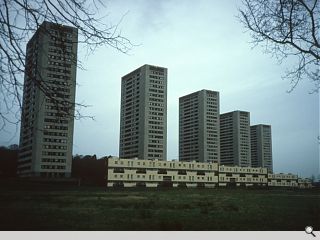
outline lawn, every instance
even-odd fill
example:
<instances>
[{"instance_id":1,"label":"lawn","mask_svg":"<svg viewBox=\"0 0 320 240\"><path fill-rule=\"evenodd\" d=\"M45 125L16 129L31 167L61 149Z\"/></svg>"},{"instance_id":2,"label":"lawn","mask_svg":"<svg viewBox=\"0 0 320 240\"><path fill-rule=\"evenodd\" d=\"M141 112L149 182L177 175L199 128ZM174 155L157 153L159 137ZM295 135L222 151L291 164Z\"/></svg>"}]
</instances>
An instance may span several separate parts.
<instances>
[{"instance_id":1,"label":"lawn","mask_svg":"<svg viewBox=\"0 0 320 240\"><path fill-rule=\"evenodd\" d=\"M48 186L43 184L30 187L17 186L9 187L0 184L1 189L0 198L0 230L214 230L279 230L283 231L290 230L304 230L306 225L310 225L319 231L320 221L320 192L313 190L289 190L279 189L275 190L225 189L135 189L110 190L106 191L102 188L68 186L70 187Z\"/></svg>"}]
</instances>

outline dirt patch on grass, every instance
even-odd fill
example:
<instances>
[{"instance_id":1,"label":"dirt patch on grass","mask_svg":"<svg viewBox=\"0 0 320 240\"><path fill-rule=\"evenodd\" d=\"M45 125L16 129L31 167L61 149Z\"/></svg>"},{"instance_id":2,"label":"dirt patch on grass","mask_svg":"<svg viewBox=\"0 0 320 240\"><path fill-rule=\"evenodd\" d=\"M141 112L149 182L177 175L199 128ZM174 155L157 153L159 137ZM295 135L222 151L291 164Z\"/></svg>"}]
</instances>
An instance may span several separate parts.
<instances>
[{"instance_id":1,"label":"dirt patch on grass","mask_svg":"<svg viewBox=\"0 0 320 240\"><path fill-rule=\"evenodd\" d=\"M134 196L126 195L128 196L114 196L104 197L100 197L101 200L143 200L147 199L147 197L141 196L136 196L132 195Z\"/></svg>"},{"instance_id":2,"label":"dirt patch on grass","mask_svg":"<svg viewBox=\"0 0 320 240\"><path fill-rule=\"evenodd\" d=\"M140 200L147 199L147 197L139 196L127 196L126 199L131 200Z\"/></svg>"},{"instance_id":3,"label":"dirt patch on grass","mask_svg":"<svg viewBox=\"0 0 320 240\"><path fill-rule=\"evenodd\" d=\"M107 200L111 201L116 200L128 201L133 200L143 200L147 199L147 197L141 196L136 196L124 195L122 196L117 195L113 196L94 196L80 197L76 200L82 202L82 201L86 201ZM65 197L61 199L66 199Z\"/></svg>"}]
</instances>

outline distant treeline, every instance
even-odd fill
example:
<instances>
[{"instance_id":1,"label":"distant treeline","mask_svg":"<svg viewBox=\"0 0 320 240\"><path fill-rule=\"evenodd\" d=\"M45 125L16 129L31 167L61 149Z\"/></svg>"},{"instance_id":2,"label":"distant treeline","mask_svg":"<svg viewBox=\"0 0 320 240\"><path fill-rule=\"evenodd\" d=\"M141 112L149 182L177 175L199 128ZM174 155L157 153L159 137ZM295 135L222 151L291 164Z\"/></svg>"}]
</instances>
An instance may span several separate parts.
<instances>
[{"instance_id":1,"label":"distant treeline","mask_svg":"<svg viewBox=\"0 0 320 240\"><path fill-rule=\"evenodd\" d=\"M101 158L97 159L96 155L84 155L86 156L78 155L74 155L72 162L72 170L71 177L79 180L79 184L84 185L88 185L105 186L105 172L106 174L105 165L105 161L106 157ZM9 178L15 178L17 177L16 173L17 169L18 155L18 148L11 146L7 147L3 146L0 146L0 179Z\"/></svg>"},{"instance_id":2,"label":"distant treeline","mask_svg":"<svg viewBox=\"0 0 320 240\"><path fill-rule=\"evenodd\" d=\"M106 184L105 179L106 170L105 167L105 161L106 157L101 158L97 159L96 155L90 156L92 155L81 156L83 155L76 155L73 157L72 168L72 178L76 178L79 179L81 185L92 185L103 186Z\"/></svg>"},{"instance_id":3,"label":"distant treeline","mask_svg":"<svg viewBox=\"0 0 320 240\"><path fill-rule=\"evenodd\" d=\"M1 146L0 149L0 178L15 178L16 176L17 165L18 155L18 149L7 147Z\"/></svg>"}]
</instances>

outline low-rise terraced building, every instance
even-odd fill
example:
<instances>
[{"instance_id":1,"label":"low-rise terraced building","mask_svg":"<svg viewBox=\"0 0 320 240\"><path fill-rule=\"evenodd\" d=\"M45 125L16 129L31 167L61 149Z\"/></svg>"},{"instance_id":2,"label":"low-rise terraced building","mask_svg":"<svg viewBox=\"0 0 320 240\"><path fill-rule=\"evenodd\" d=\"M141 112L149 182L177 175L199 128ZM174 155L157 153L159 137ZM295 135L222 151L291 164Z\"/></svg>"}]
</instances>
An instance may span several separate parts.
<instances>
[{"instance_id":1,"label":"low-rise terraced building","mask_svg":"<svg viewBox=\"0 0 320 240\"><path fill-rule=\"evenodd\" d=\"M268 174L268 186L277 187L298 187L298 177L297 175L280 173L281 174Z\"/></svg>"},{"instance_id":2,"label":"low-rise terraced building","mask_svg":"<svg viewBox=\"0 0 320 240\"><path fill-rule=\"evenodd\" d=\"M128 159L121 159L112 157L108 159L106 164L107 168L107 187L117 186L132 187L138 186L155 187L166 185L176 187L180 186L193 187L201 186L206 187L213 187L217 186L218 180L218 163L212 163L186 162L170 161L148 160Z\"/></svg>"},{"instance_id":3,"label":"low-rise terraced building","mask_svg":"<svg viewBox=\"0 0 320 240\"><path fill-rule=\"evenodd\" d=\"M267 186L268 180L267 172L267 168L258 168L246 167L228 166L220 165L219 168L219 186Z\"/></svg>"},{"instance_id":4,"label":"low-rise terraced building","mask_svg":"<svg viewBox=\"0 0 320 240\"><path fill-rule=\"evenodd\" d=\"M301 188L311 188L312 186L311 180L307 178L298 178L298 187Z\"/></svg>"},{"instance_id":5,"label":"low-rise terraced building","mask_svg":"<svg viewBox=\"0 0 320 240\"><path fill-rule=\"evenodd\" d=\"M219 187L250 187L254 186L267 187L284 187L309 188L312 186L310 180L300 178L296 175L290 174L274 174L268 173L268 168L258 168L248 167L228 166L220 165L214 162L191 162L152 160L129 159L125 159L114 157L109 157L106 161L106 175L107 187L158 187L162 186L175 187L204 187L208 188Z\"/></svg>"}]
</instances>

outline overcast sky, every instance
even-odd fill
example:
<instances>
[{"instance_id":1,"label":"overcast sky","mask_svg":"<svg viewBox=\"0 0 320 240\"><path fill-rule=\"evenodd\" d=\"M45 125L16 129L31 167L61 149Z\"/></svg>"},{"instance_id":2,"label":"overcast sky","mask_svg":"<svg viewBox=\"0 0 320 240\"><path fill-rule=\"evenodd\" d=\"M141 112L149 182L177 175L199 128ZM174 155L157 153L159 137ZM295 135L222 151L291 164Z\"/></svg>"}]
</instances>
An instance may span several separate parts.
<instances>
[{"instance_id":1,"label":"overcast sky","mask_svg":"<svg viewBox=\"0 0 320 240\"><path fill-rule=\"evenodd\" d=\"M264 54L262 47L251 48L250 37L236 18L241 1L176 1L124 0L118 1L112 0L107 3L106 13L115 24L126 13L120 25L121 33L137 45L127 56L111 48L101 47L92 55L85 57L81 47L78 53L87 71L77 70L77 101L93 106L82 111L83 115L93 115L96 121L88 120L75 121L73 154L95 154L99 157L110 155L118 156L119 146L121 77L144 64L150 64L168 68L168 159L178 159L178 99L182 96L203 89L220 91L220 113L236 110L250 111L251 117L251 125L263 123L272 125L273 156L274 172L289 172L306 177L319 174L319 146L317 139L319 132L319 94L309 94L313 87L306 79L290 94L286 92L290 87L289 81L281 78L285 73L285 69L295 63L294 58L281 65L268 54ZM8 145L9 134L2 134L0 145ZM18 136L9 142L18 142Z\"/></svg>"}]
</instances>

